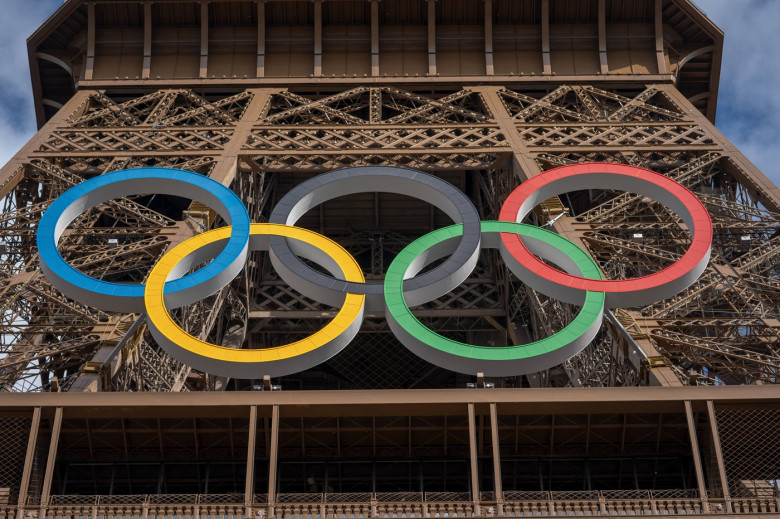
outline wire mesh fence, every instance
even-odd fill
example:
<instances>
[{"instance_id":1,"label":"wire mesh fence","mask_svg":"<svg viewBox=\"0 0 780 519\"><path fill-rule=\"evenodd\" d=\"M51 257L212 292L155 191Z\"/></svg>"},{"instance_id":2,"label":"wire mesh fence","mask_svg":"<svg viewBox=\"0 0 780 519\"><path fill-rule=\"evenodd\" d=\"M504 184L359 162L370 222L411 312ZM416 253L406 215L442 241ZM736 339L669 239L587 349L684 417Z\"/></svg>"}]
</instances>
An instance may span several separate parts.
<instances>
[{"instance_id":1,"label":"wire mesh fence","mask_svg":"<svg viewBox=\"0 0 780 519\"><path fill-rule=\"evenodd\" d=\"M18 500L31 424L31 419L23 417L2 417L0 421L0 504L15 504Z\"/></svg>"},{"instance_id":2,"label":"wire mesh fence","mask_svg":"<svg viewBox=\"0 0 780 519\"><path fill-rule=\"evenodd\" d=\"M780 408L758 408L730 409L716 409L716 415L726 475L731 497L771 497L780 495L778 488L780 481Z\"/></svg>"}]
</instances>

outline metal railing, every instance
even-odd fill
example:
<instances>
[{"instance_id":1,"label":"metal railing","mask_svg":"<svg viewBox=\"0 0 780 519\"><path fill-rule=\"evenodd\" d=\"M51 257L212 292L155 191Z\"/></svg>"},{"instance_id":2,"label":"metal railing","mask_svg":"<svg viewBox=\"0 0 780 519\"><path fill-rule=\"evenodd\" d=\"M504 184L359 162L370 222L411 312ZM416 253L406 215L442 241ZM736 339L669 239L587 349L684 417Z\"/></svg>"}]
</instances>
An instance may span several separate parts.
<instances>
[{"instance_id":1,"label":"metal railing","mask_svg":"<svg viewBox=\"0 0 780 519\"><path fill-rule=\"evenodd\" d=\"M275 503L268 503L265 494L256 494L252 503L244 503L243 494L170 494L101 496L55 495L46 503L29 502L24 506L0 505L0 519L366 519L502 517L602 516L753 514L780 513L780 496L724 499L703 498L692 490L612 490L608 491L505 491L503 501L493 500L493 492L482 492L478 501L469 500L469 493L455 492L309 493L279 494Z\"/></svg>"}]
</instances>

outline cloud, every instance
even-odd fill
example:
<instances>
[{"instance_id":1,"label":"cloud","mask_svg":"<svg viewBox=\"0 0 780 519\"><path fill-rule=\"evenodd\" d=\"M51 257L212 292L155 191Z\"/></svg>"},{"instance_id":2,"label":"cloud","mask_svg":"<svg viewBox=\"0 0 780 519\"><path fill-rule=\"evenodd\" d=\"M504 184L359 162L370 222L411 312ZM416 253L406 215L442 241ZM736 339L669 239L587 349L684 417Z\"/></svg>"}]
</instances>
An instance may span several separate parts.
<instances>
[{"instance_id":1,"label":"cloud","mask_svg":"<svg viewBox=\"0 0 780 519\"><path fill-rule=\"evenodd\" d=\"M696 0L696 4L724 31L725 36L716 125L744 154L776 184L780 183L780 98L777 86L780 82L780 32L777 25L780 20L780 2L772 0Z\"/></svg>"},{"instance_id":2,"label":"cloud","mask_svg":"<svg viewBox=\"0 0 780 519\"><path fill-rule=\"evenodd\" d=\"M53 0L3 0L3 13L0 17L0 49L4 49L0 63L0 164L5 164L29 139L36 132L36 126L26 44L26 40L62 2Z\"/></svg>"},{"instance_id":3,"label":"cloud","mask_svg":"<svg viewBox=\"0 0 780 519\"><path fill-rule=\"evenodd\" d=\"M780 183L780 95L775 94L780 83L780 33L777 29L777 23L780 19L780 0L695 0L698 6L718 25L723 29L726 35L719 93L717 125L731 141L776 183ZM3 58L0 62L0 165L10 159L36 131L25 39L63 2L59 0L3 0L3 15L0 19L0 48L4 49Z\"/></svg>"}]
</instances>

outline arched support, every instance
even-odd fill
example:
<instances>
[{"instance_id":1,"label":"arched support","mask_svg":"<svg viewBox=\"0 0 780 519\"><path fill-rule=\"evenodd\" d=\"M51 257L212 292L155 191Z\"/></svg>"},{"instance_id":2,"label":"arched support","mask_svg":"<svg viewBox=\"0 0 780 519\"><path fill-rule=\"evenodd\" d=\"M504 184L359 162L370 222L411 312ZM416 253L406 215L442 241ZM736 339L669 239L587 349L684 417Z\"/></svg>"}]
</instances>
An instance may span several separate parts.
<instances>
[{"instance_id":1,"label":"arched support","mask_svg":"<svg viewBox=\"0 0 780 519\"><path fill-rule=\"evenodd\" d=\"M62 108L63 104L53 100L47 98L43 98L42 97L41 102L43 105L52 107L58 110Z\"/></svg>"},{"instance_id":2,"label":"arched support","mask_svg":"<svg viewBox=\"0 0 780 519\"><path fill-rule=\"evenodd\" d=\"M71 77L73 77L73 72L71 67L61 59L53 55L46 53L40 52L36 52L36 57L38 58L55 64L66 70Z\"/></svg>"},{"instance_id":3,"label":"arched support","mask_svg":"<svg viewBox=\"0 0 780 519\"><path fill-rule=\"evenodd\" d=\"M682 58L679 62L677 71L679 76L679 72L688 62L697 57L708 52L712 52L714 49L714 45L710 45L697 49L691 52Z\"/></svg>"},{"instance_id":4,"label":"arched support","mask_svg":"<svg viewBox=\"0 0 780 519\"><path fill-rule=\"evenodd\" d=\"M689 98L688 99L689 102L694 103L707 99L711 96L709 91L705 91L695 95Z\"/></svg>"}]
</instances>

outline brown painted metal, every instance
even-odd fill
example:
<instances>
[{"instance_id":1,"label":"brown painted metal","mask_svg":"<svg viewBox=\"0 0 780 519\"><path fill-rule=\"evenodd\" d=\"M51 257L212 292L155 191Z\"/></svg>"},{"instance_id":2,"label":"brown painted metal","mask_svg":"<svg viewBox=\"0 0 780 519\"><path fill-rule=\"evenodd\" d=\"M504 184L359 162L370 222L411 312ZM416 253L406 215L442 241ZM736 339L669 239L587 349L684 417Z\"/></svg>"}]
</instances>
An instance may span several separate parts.
<instances>
[{"instance_id":1,"label":"brown painted metal","mask_svg":"<svg viewBox=\"0 0 780 519\"><path fill-rule=\"evenodd\" d=\"M149 419L166 420L168 428L158 431L162 460L168 450L179 452L186 442L192 450L207 449L212 438L233 438L236 434L224 417L249 418L246 471L256 470L251 440L258 417L269 418L269 500L258 502L244 492L237 506L274 515L292 505L275 497L278 476L278 453L285 449L288 454L299 427L314 439L313 448L322 450L324 438L335 452L348 437L349 449L376 448L377 435L372 424L386 416L402 417L402 449L407 449L406 438L427 438L432 417L449 417L448 440L470 458L472 485L479 484L475 478L483 419L490 419L494 469L502 463L497 446L510 451L517 427L506 419L512 418L522 422L523 446L533 446L525 437L549 442L550 453L564 454L553 449L583 446L587 455L589 441L604 449L605 438L614 443L614 452L647 449L647 440L656 434L667 443L673 436L694 459L700 496L677 502L679 506L699 506L701 511L729 504L718 498L707 497L694 413L709 412L714 401L719 410L732 408L770 410L780 407L780 394L761 386L700 388L598 388L523 390L482 389L429 391L323 392L268 392L177 394L66 393L59 395L11 395L3 399L2 414L15 410L33 410L38 404L42 414L53 418L44 487L39 512L55 513L60 502L46 499L55 460L65 455L87 435L103 453L113 439L112 449L142 448L150 439ZM473 489L475 498L468 505L488 514L531 504L527 501L518 502L517 493L492 499ZM658 508L657 513L675 515L661 499L635 498L638 506ZM562 496L537 503L553 514L567 502ZM599 496L600 501L587 504L611 511L617 505L609 495ZM737 507L759 506L759 500L744 497L732 498ZM314 428L302 425L305 417L315 417L324 425ZM381 436L396 434L390 428L378 430ZM224 430L214 428L210 423L224 423ZM112 496L112 503L123 503L123 498ZM541 416L551 416L553 420L538 422ZM421 421L414 428L411 417Z\"/></svg>"},{"instance_id":2,"label":"brown painted metal","mask_svg":"<svg viewBox=\"0 0 780 519\"><path fill-rule=\"evenodd\" d=\"M317 452L309 434L335 434L332 446L342 456L349 448L343 437L358 432L369 439L375 456L382 417L403 416L406 456L418 446L412 417L443 416L443 456L452 455L466 436L474 499L467 506L518 514L501 479L502 456L516 456L522 427L544 434L551 453L567 430L566 417L587 414L586 451L599 432L592 420L600 413L619 413L617 452L632 444L631 413L649 413L658 446L664 431L687 432L701 493L706 472L715 468L726 485L713 405L777 407L780 283L777 279L780 191L713 127L723 35L692 3L684 0L541 0L537 2L393 0L341 3L333 1L69 1L28 40L39 133L0 171L0 243L10 251L0 270L4 341L0 346L0 382L4 390L44 392L0 396L0 413L37 412L67 421L59 436L73 434L69 420L83 420L91 443L95 418L115 413L122 416L121 441L126 452L135 432L125 420L156 415L160 456L169 448L159 417L250 417L244 512L260 511L252 494L257 420L262 419L265 455L270 458L267 515L290 510L275 497L280 452L290 435L299 434L302 452ZM305 177L338 168L369 164L401 165L433 172L468 192L485 218L495 218L501 199L520 182L556 165L603 160L639 165L667 174L696 191L714 217L716 244L711 264L700 280L675 298L643 308L616 311L594 344L562 366L526 377L492 381L515 389L340 391L285 391L217 393L237 383L207 376L159 353L142 328L129 331L138 316L114 316L73 303L54 291L38 271L33 229L42 211L60 192L88 177L118 169L151 165L193 169L232 187L246 203L254 221L263 221L274 201ZM611 278L657 269L684 248L689 236L672 215L636 196L594 192L545 201L533 217L587 249ZM166 248L216 223L209 209L194 202L174 216L129 197L104 205L69 230L61 248L72 262L88 274L142 278ZM230 287L178 315L190 333L234 347L276 344L303 330L315 329L334 313L287 288L260 258ZM439 331L516 343L551 333L571 319L571 308L542 297L513 280L493 257L469 281L418 312ZM319 207L302 224L333 236L365 262L367 277L380 280L389 260L410 239L449 222L435 211L382 193ZM338 387L369 388L463 387L467 380L403 357L379 314L369 314L352 351L373 351L376 364L350 363L350 354L333 359L327 368L340 376ZM483 504L475 467L487 444L485 419L489 420L495 503ZM692 413L708 412L717 463L702 466ZM621 511L602 494L599 502L583 500L585 513ZM547 513L563 514L562 503L552 500L535 504ZM305 427L306 419L335 417L335 426ZM532 415L552 416L550 427L521 423ZM648 510L671 510L660 500L643 501ZM697 499L685 506L717 506L718 500ZM111 44L126 51L122 58L107 51ZM24 480L31 478L29 442ZM350 422L370 417L372 426ZM318 514L334 510L321 502Z\"/></svg>"},{"instance_id":3,"label":"brown painted metal","mask_svg":"<svg viewBox=\"0 0 780 519\"><path fill-rule=\"evenodd\" d=\"M63 407L59 406L55 408L55 413L53 419L52 430L43 482L42 488L40 496L41 500L41 505L44 506L48 503L52 483L52 479L60 435L63 413Z\"/></svg>"},{"instance_id":4,"label":"brown painted metal","mask_svg":"<svg viewBox=\"0 0 780 519\"><path fill-rule=\"evenodd\" d=\"M719 435L715 410L713 401L707 400L707 411L708 421L710 425L710 431L712 438L713 446L715 453L722 494L726 502L726 511L730 511L730 505L729 501L731 497L730 494L727 477L724 464L721 441Z\"/></svg>"},{"instance_id":5,"label":"brown painted metal","mask_svg":"<svg viewBox=\"0 0 780 519\"><path fill-rule=\"evenodd\" d=\"M247 506L253 502L254 484L256 448L257 432L257 424L258 418L256 405L251 405L249 411L249 430L247 448L247 455L245 487L244 498L244 502Z\"/></svg>"},{"instance_id":6,"label":"brown painted metal","mask_svg":"<svg viewBox=\"0 0 780 519\"><path fill-rule=\"evenodd\" d=\"M41 407L34 407L33 413L25 458L23 471L19 488L19 495L17 503L25 504L27 500L28 491L30 479L33 467L33 461L36 448L41 416Z\"/></svg>"},{"instance_id":7,"label":"brown painted metal","mask_svg":"<svg viewBox=\"0 0 780 519\"><path fill-rule=\"evenodd\" d=\"M269 516L272 516L271 510L276 500L276 490L278 467L279 426L280 405L272 405L272 411L270 429L270 452L267 499L269 504Z\"/></svg>"},{"instance_id":8,"label":"brown painted metal","mask_svg":"<svg viewBox=\"0 0 780 519\"><path fill-rule=\"evenodd\" d=\"M88 415L105 414L105 409L131 405L149 409L154 408L168 409L173 407L190 408L211 408L210 414L229 407L267 406L278 405L284 407L285 417L294 406L303 412L307 406L317 406L327 410L328 406L342 406L360 412L360 408L369 409L376 401L386 406L442 406L441 409L457 409L456 414L464 414L461 404L469 402L480 404L498 403L502 411L533 413L545 408L552 413L563 413L565 409L593 410L610 408L643 410L681 408L679 403L688 400L705 410L707 399L736 406L751 404L770 405L780 399L780 386L770 385L746 386L725 386L673 387L537 388L476 390L472 389L409 389L370 391L280 391L151 393L104 392L100 394L71 392L63 393L18 393L4 394L0 400L0 408L7 411L24 408L65 406L69 413Z\"/></svg>"},{"instance_id":9,"label":"brown painted metal","mask_svg":"<svg viewBox=\"0 0 780 519\"><path fill-rule=\"evenodd\" d=\"M497 405L496 403L490 403L491 446L493 466L494 490L494 494L497 505L497 512L499 516L503 516L503 504L504 498L501 475L501 463L500 448Z\"/></svg>"},{"instance_id":10,"label":"brown painted metal","mask_svg":"<svg viewBox=\"0 0 780 519\"><path fill-rule=\"evenodd\" d=\"M492 72L510 82L512 76L536 74L555 74L561 78L569 75L571 59L579 62L576 77L571 80L591 83L603 80L603 74L610 73L610 81L618 79L625 70L622 48L616 46L613 70L607 67L607 29L611 40L626 37L622 23L646 24L648 38L637 36L631 45L635 50L647 44L647 62L637 54L631 59L642 61L642 74L654 70L671 80L667 67L667 60L674 64L680 47L684 47L681 34L696 43L705 41L711 44L713 50L697 58L696 67L675 78L706 113L712 121L717 94L720 55L723 35L702 13L686 0L674 0L665 4L660 1L638 4L634 17L621 16L618 10L610 10L609 18L604 8L604 21L588 19L586 8L576 18L561 18L558 12L576 12L576 1L559 2L552 17L549 12L538 20L516 9L508 17L504 6L490 1L485 4L484 26L480 27L482 55L485 67L474 75L451 72L453 62L448 57L444 66L437 62L437 25L444 27L454 24L448 18L466 9L467 1L448 2L437 7L435 2L428 3L426 19L395 20L396 25L427 25L428 37L427 53L424 48L403 51L405 65L389 53L383 56L381 69L378 49L380 40L383 46L393 46L395 30L371 29L371 16L356 16L355 27L365 26L372 36L354 45L350 52L364 53L366 62L359 67L354 61L346 68L335 68L330 64L345 61L340 57L323 65L323 57L334 52L322 47L322 32L329 28L316 21L318 11L337 9L337 2L325 2L319 7L313 5L303 18L295 18L294 2L279 0L271 2L238 2L231 8L246 11L246 15L257 27L255 37L257 50L242 56L234 67L226 70L218 63L208 66L209 46L244 44L246 36L232 35L224 31L208 31L209 16L219 20L231 17L230 4L224 1L210 2L167 0L153 4L153 23L146 23L147 17L144 13L126 21L131 24L136 22L141 30L138 42L130 32L123 36L128 44L139 45L142 50L136 71L133 60L125 60L113 76L105 77L108 81L138 78L154 81L156 76L168 82L186 75L179 71L156 67L153 62L157 60L183 63L191 58L179 50L174 58L163 46L147 45L150 41L169 41L176 37L169 27L178 24L188 28L195 18L178 20L168 6L177 3L200 10L200 50L195 49L196 71L189 77L223 85L240 84L245 76L247 86L257 85L257 79L272 79L272 84L281 85L322 76L340 76L346 79L354 73L370 77L416 75L427 76L430 81L444 79L454 84L479 83ZM75 29L80 24L89 25L89 16L84 17L81 10L93 4L93 22L102 23L104 19L122 18L137 2L87 2L83 0L67 2L28 42L31 49L40 45L50 37L55 41L67 38L67 31ZM269 21L282 25L302 25L311 31L310 70L295 65L294 69L266 66L267 57L273 55L272 62L299 59L301 49L275 45L267 50L265 28L269 22L265 20L265 9L275 14ZM562 56L562 45L551 50L551 43L567 41L568 35L555 27L563 22L583 25L598 23L593 29L598 39L593 58ZM528 37L538 38L538 54L511 56L502 42L507 40L506 31L512 24L529 26L540 24L539 31L529 32ZM75 82L91 81L92 77L105 76L100 48L96 56L94 44L85 51L91 58L83 68L81 57L68 56L78 73ZM37 100L36 105L40 122L44 120L44 97L41 90L41 81L48 83L51 76L49 69L39 69L38 63L32 60L33 84ZM424 0L395 0L385 8L378 4L373 8L392 12L398 9L414 12ZM461 30L470 32L469 19L459 19ZM669 30L659 33L659 18L664 18ZM92 42L103 37L99 27L92 31ZM296 41L278 35L275 40L287 43ZM49 101L64 102L59 94ZM594 58L597 64L594 71L590 63ZM78 83L82 87L98 84ZM150 32L153 24L155 29L153 39ZM56 53L65 55L64 50L56 49ZM211 5L211 14L203 5ZM543 15L545 2L540 2ZM152 57L151 46L156 49ZM158 72L149 74L152 68Z\"/></svg>"},{"instance_id":11,"label":"brown painted metal","mask_svg":"<svg viewBox=\"0 0 780 519\"><path fill-rule=\"evenodd\" d=\"M471 496L475 506L477 515L481 515L479 512L479 500L480 492L478 471L477 446L475 407L474 403L469 402L467 405L469 443L470 475L470 480Z\"/></svg>"},{"instance_id":12,"label":"brown painted metal","mask_svg":"<svg viewBox=\"0 0 780 519\"><path fill-rule=\"evenodd\" d=\"M693 413L691 401L685 399L684 403L689 435L691 443L691 452L693 457L697 483L698 485L699 495L703 496L707 495L707 489L702 464L697 435L697 425L696 418ZM708 511L708 503L704 503L704 512Z\"/></svg>"}]
</instances>

